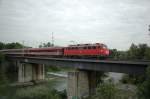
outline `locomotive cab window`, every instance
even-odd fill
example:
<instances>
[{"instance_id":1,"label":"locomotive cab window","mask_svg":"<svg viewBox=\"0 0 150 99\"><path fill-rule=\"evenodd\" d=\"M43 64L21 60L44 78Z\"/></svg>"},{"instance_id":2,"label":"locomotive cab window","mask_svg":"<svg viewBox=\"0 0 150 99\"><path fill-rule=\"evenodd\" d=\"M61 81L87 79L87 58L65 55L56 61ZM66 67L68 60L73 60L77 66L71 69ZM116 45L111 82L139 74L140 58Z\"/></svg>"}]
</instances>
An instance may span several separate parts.
<instances>
[{"instance_id":1,"label":"locomotive cab window","mask_svg":"<svg viewBox=\"0 0 150 99\"><path fill-rule=\"evenodd\" d=\"M103 45L103 48L107 48L107 46L105 45Z\"/></svg>"}]
</instances>

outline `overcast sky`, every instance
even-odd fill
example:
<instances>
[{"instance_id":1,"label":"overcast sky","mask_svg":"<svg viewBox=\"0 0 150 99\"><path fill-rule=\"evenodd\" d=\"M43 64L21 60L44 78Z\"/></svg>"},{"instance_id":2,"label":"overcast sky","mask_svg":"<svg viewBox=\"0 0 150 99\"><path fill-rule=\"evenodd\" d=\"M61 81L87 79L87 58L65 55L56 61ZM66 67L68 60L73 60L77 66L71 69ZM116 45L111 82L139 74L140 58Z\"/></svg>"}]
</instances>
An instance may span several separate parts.
<instances>
[{"instance_id":1,"label":"overcast sky","mask_svg":"<svg viewBox=\"0 0 150 99\"><path fill-rule=\"evenodd\" d=\"M69 41L74 41L77 43L90 43L101 42L106 44L110 48L115 48L123 50L127 49L132 43L138 44L139 43L146 43L150 45L150 36L148 36L148 26L150 23L150 0L0 0L0 41L7 42L21 42L24 40L26 45L30 46L34 46L34 47L38 45L42 42L46 42L51 41L51 33L54 32L55 44L58 45L67 45L73 43Z\"/></svg>"}]
</instances>

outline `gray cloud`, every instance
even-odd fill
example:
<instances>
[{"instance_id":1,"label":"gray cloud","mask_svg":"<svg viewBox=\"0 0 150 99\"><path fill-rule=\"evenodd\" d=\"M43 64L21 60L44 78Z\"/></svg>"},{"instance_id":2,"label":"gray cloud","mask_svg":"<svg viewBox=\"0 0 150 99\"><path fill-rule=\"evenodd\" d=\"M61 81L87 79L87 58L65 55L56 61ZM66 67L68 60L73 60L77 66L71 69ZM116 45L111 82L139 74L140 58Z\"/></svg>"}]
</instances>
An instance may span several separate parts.
<instances>
[{"instance_id":1,"label":"gray cloud","mask_svg":"<svg viewBox=\"0 0 150 99\"><path fill-rule=\"evenodd\" d=\"M0 40L6 42L16 41L20 41L25 40L26 44L32 46L36 46L40 44L40 42L44 42L51 41L51 32L54 32L55 38L55 43L58 45L66 45L71 42L68 41L73 40L79 43L100 42L106 43L110 48L125 49L129 47L131 43L150 43L150 37L148 37L148 24L150 24L150 17L149 19L150 13L150 0L114 0L116 1L108 0L58 0L1 0L0 3Z\"/></svg>"}]
</instances>

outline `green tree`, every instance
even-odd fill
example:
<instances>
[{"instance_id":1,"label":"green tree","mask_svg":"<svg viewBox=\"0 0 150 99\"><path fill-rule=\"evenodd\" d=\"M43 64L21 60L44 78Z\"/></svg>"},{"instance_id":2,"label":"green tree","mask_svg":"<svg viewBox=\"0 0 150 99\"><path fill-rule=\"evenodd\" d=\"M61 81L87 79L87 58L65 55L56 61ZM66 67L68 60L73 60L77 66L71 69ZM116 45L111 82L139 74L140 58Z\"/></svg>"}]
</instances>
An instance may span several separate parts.
<instances>
[{"instance_id":1,"label":"green tree","mask_svg":"<svg viewBox=\"0 0 150 99\"><path fill-rule=\"evenodd\" d=\"M52 47L54 45L50 42L46 42L48 43L44 43L40 45L39 44L39 48L46 47Z\"/></svg>"},{"instance_id":2,"label":"green tree","mask_svg":"<svg viewBox=\"0 0 150 99\"><path fill-rule=\"evenodd\" d=\"M104 83L100 83L97 88L96 91L96 95L94 95L93 99L115 99L115 97L117 92L117 88L116 88L115 84L114 84L111 82L106 82Z\"/></svg>"},{"instance_id":3,"label":"green tree","mask_svg":"<svg viewBox=\"0 0 150 99\"><path fill-rule=\"evenodd\" d=\"M113 59L118 59L119 55L118 51L116 50L118 49L110 49L110 53L109 57Z\"/></svg>"},{"instance_id":4,"label":"green tree","mask_svg":"<svg viewBox=\"0 0 150 99\"><path fill-rule=\"evenodd\" d=\"M138 51L138 57L136 58L141 59L146 59L146 51L148 47L147 44L139 44L138 47L139 48Z\"/></svg>"},{"instance_id":5,"label":"green tree","mask_svg":"<svg viewBox=\"0 0 150 99\"><path fill-rule=\"evenodd\" d=\"M5 44L1 42L0 43L0 50L4 49L5 48Z\"/></svg>"},{"instance_id":6,"label":"green tree","mask_svg":"<svg viewBox=\"0 0 150 99\"><path fill-rule=\"evenodd\" d=\"M149 51L150 53L149 48L147 45L148 44L139 44L138 46L134 44L133 43L128 51L127 50L128 55L128 59L133 60L139 59L137 60L141 59L139 60L144 60L148 58L149 56Z\"/></svg>"},{"instance_id":7,"label":"green tree","mask_svg":"<svg viewBox=\"0 0 150 99\"><path fill-rule=\"evenodd\" d=\"M130 48L127 53L128 53L128 58L131 59L137 59L138 55L138 46L134 44L131 44Z\"/></svg>"},{"instance_id":8,"label":"green tree","mask_svg":"<svg viewBox=\"0 0 150 99\"><path fill-rule=\"evenodd\" d=\"M5 47L7 49L8 49L21 48L23 48L23 45L17 42L15 43L7 43Z\"/></svg>"},{"instance_id":9,"label":"green tree","mask_svg":"<svg viewBox=\"0 0 150 99\"><path fill-rule=\"evenodd\" d=\"M145 75L138 75L130 74L127 74L123 75L122 79L120 81L125 84L129 83L132 84L138 85L138 84L142 83L145 78Z\"/></svg>"},{"instance_id":10,"label":"green tree","mask_svg":"<svg viewBox=\"0 0 150 99\"><path fill-rule=\"evenodd\" d=\"M146 49L145 55L145 59L150 60L150 47Z\"/></svg>"},{"instance_id":11,"label":"green tree","mask_svg":"<svg viewBox=\"0 0 150 99\"><path fill-rule=\"evenodd\" d=\"M8 84L7 86L8 81L7 77L5 72L6 72L5 68L2 63L5 61L5 54L4 56L1 52L0 54L0 96L3 96L6 95L7 91ZM0 97L0 98L1 98L2 97Z\"/></svg>"},{"instance_id":12,"label":"green tree","mask_svg":"<svg viewBox=\"0 0 150 99\"><path fill-rule=\"evenodd\" d=\"M149 67L147 69L146 73L146 77L145 81L138 86L138 93L139 99L150 99L150 64Z\"/></svg>"}]
</instances>

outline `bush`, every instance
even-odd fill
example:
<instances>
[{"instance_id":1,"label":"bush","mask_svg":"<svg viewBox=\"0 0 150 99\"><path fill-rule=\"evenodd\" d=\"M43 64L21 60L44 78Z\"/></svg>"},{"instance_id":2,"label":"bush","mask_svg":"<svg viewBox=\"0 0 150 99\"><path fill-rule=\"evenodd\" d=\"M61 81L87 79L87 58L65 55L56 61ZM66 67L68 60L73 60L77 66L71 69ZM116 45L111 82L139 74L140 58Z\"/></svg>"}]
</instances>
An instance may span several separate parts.
<instances>
[{"instance_id":1,"label":"bush","mask_svg":"<svg viewBox=\"0 0 150 99\"><path fill-rule=\"evenodd\" d=\"M0 63L2 63L5 59L5 55L0 52Z\"/></svg>"},{"instance_id":2,"label":"bush","mask_svg":"<svg viewBox=\"0 0 150 99\"><path fill-rule=\"evenodd\" d=\"M122 79L119 81L122 82L124 84L133 84L138 85L136 84L142 83L145 78L145 75L132 75L126 74L124 75L123 75Z\"/></svg>"},{"instance_id":3,"label":"bush","mask_svg":"<svg viewBox=\"0 0 150 99\"><path fill-rule=\"evenodd\" d=\"M16 96L15 94L14 99L66 99L66 94L64 90L64 92L60 92L54 89L51 89L45 86L35 86L37 87L33 87L18 89L17 93L16 91Z\"/></svg>"},{"instance_id":4,"label":"bush","mask_svg":"<svg viewBox=\"0 0 150 99\"><path fill-rule=\"evenodd\" d=\"M97 88L96 91L96 95L92 98L97 99L115 99L115 94L116 96L117 89L115 85L116 84L114 84L110 82L105 82L107 83L100 83Z\"/></svg>"},{"instance_id":5,"label":"bush","mask_svg":"<svg viewBox=\"0 0 150 99\"><path fill-rule=\"evenodd\" d=\"M141 84L139 84L138 89L138 95L139 99L150 99L150 64L149 67L147 69L146 73L146 77L145 81Z\"/></svg>"}]
</instances>

